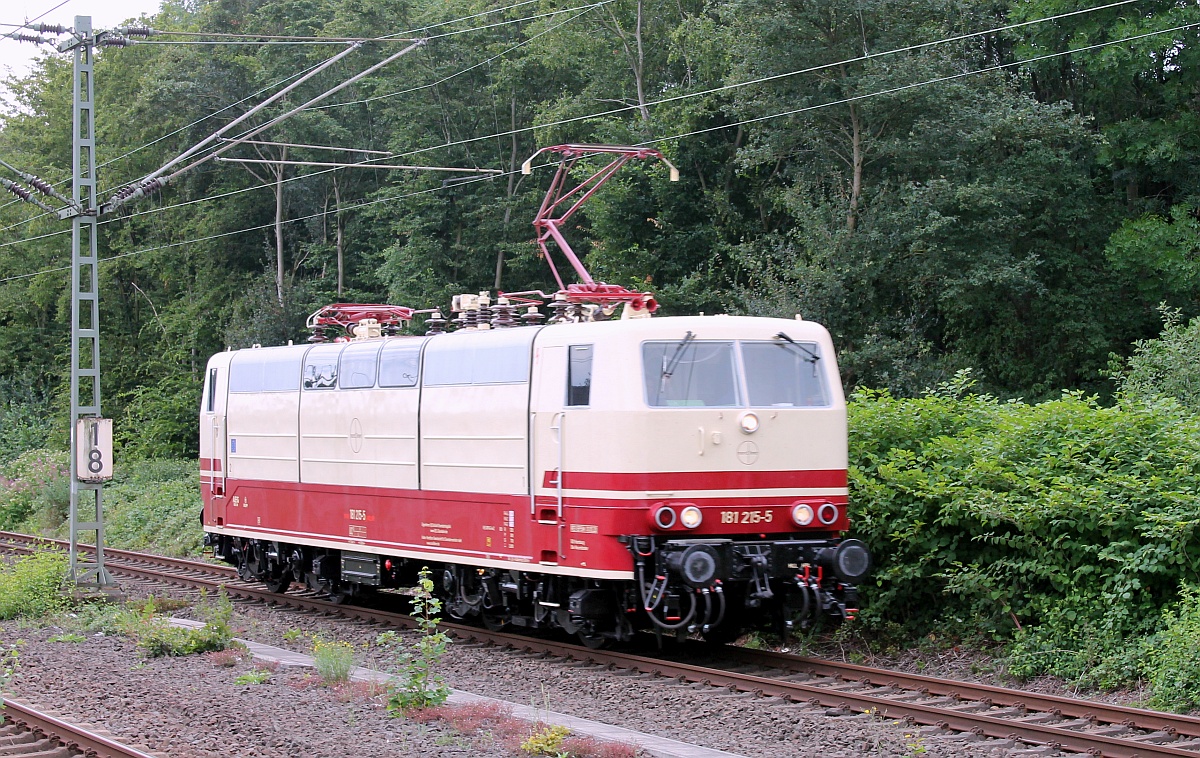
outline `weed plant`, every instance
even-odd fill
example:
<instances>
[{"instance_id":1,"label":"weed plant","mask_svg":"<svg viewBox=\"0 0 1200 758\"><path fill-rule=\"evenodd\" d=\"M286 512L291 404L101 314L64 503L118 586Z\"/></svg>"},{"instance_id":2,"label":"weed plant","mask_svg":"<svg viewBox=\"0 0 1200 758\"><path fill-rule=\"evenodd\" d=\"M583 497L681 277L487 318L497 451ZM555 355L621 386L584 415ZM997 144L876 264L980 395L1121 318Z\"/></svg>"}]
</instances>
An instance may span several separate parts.
<instances>
[{"instance_id":1,"label":"weed plant","mask_svg":"<svg viewBox=\"0 0 1200 758\"><path fill-rule=\"evenodd\" d=\"M449 645L449 636L437 629L442 602L433 595L434 586L428 567L423 567L418 574L418 583L412 600L413 614L420 636L413 651L402 653L399 658L399 672L403 678L392 687L388 701L388 711L398 715L409 710L440 705L449 697L450 690L437 668Z\"/></svg>"},{"instance_id":2,"label":"weed plant","mask_svg":"<svg viewBox=\"0 0 1200 758\"><path fill-rule=\"evenodd\" d=\"M67 557L62 551L47 547L38 547L33 554L19 558L11 564L0 564L0 619L39 618L64 610L68 605L68 599L62 590L68 567Z\"/></svg>"},{"instance_id":3,"label":"weed plant","mask_svg":"<svg viewBox=\"0 0 1200 758\"><path fill-rule=\"evenodd\" d=\"M17 669L19 662L19 648L24 644L24 640L18 640L14 642L6 645L0 643L0 692L4 691Z\"/></svg>"},{"instance_id":4,"label":"weed plant","mask_svg":"<svg viewBox=\"0 0 1200 758\"><path fill-rule=\"evenodd\" d=\"M532 756L557 756L562 754L563 741L570 735L570 730L566 727L559 725L552 725L543 728L531 735L521 745L521 749Z\"/></svg>"},{"instance_id":5,"label":"weed plant","mask_svg":"<svg viewBox=\"0 0 1200 758\"><path fill-rule=\"evenodd\" d=\"M1179 603L1163 611L1164 628L1144 646L1145 671L1152 688L1151 707L1184 712L1200 707L1200 588L1188 586L1183 589Z\"/></svg>"},{"instance_id":6,"label":"weed plant","mask_svg":"<svg viewBox=\"0 0 1200 758\"><path fill-rule=\"evenodd\" d=\"M174 626L166 619L156 615L152 601L142 610L140 627L135 632L138 647L146 657L177 656L224 650L233 644L230 622L232 615L232 605L223 589L212 603L203 595L196 611L206 625L195 628Z\"/></svg>"},{"instance_id":7,"label":"weed plant","mask_svg":"<svg viewBox=\"0 0 1200 758\"><path fill-rule=\"evenodd\" d=\"M244 673L235 678L234 683L237 685L258 685L266 683L270 679L272 672L265 669L255 669Z\"/></svg>"},{"instance_id":8,"label":"weed plant","mask_svg":"<svg viewBox=\"0 0 1200 758\"><path fill-rule=\"evenodd\" d=\"M328 641L320 639L314 639L313 652L314 665L323 682L330 686L348 681L355 664L355 650L353 644L343 641Z\"/></svg>"}]
</instances>

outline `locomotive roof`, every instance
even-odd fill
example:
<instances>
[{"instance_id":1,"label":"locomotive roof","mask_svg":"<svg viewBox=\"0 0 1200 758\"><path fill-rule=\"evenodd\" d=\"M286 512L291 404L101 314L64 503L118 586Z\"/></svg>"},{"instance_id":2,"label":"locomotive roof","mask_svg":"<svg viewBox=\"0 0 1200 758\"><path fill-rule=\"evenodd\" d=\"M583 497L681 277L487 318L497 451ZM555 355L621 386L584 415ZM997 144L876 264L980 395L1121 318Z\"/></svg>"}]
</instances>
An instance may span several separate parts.
<instances>
[{"instance_id":1,"label":"locomotive roof","mask_svg":"<svg viewBox=\"0 0 1200 758\"><path fill-rule=\"evenodd\" d=\"M576 341L581 338L605 338L620 334L637 340L677 338L691 330L698 340L767 339L782 331L795 340L826 342L829 338L826 328L817 322L764 317L720 315L702 316L673 316L635 319L541 325L533 327L523 326L493 331L499 333L531 335L543 331L542 339ZM370 339L374 341L441 339L463 334L483 334L488 333L474 330L459 330L435 336L405 335ZM301 350L313 347L313 343L302 343L297 345L256 347L251 349L274 350ZM340 343L328 342L315 344L357 344L361 339Z\"/></svg>"}]
</instances>

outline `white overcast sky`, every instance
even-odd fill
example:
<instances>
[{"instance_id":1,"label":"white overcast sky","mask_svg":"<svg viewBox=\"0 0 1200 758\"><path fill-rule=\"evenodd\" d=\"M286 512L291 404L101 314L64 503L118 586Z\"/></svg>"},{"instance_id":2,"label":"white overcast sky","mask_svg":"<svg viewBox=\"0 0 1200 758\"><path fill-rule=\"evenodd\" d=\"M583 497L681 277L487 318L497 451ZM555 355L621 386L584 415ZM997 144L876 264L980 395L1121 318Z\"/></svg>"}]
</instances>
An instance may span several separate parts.
<instances>
[{"instance_id":1,"label":"white overcast sky","mask_svg":"<svg viewBox=\"0 0 1200 758\"><path fill-rule=\"evenodd\" d=\"M137 18L144 14L153 15L159 9L159 0L70 0L38 21L54 24L73 25L75 16L91 15L94 29L112 27L132 18ZM51 46L20 42L10 39L0 38L0 80L7 79L10 73L19 76L27 75L31 63L41 50L51 50ZM0 24L20 24L33 19L58 5L61 0L3 0L0 4ZM14 31L13 26L0 27L0 35Z\"/></svg>"}]
</instances>

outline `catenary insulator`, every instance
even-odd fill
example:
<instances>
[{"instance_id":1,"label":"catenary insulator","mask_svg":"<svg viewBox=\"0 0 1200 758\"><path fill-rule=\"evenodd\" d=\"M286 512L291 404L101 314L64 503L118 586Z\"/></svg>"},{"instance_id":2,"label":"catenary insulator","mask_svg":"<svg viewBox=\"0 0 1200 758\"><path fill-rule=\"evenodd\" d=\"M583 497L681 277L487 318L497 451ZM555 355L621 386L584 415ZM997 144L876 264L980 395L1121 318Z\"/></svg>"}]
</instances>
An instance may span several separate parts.
<instances>
[{"instance_id":1,"label":"catenary insulator","mask_svg":"<svg viewBox=\"0 0 1200 758\"><path fill-rule=\"evenodd\" d=\"M65 26L58 24L36 23L38 24L31 24L26 27L40 33L63 34L68 30Z\"/></svg>"},{"instance_id":2,"label":"catenary insulator","mask_svg":"<svg viewBox=\"0 0 1200 758\"><path fill-rule=\"evenodd\" d=\"M117 27L116 31L121 34L130 37L137 37L146 38L157 32L148 26L127 26L125 27Z\"/></svg>"},{"instance_id":3,"label":"catenary insulator","mask_svg":"<svg viewBox=\"0 0 1200 758\"><path fill-rule=\"evenodd\" d=\"M6 179L0 179L0 181L7 190L19 198L26 201L30 201L32 197L31 193L18 185Z\"/></svg>"},{"instance_id":4,"label":"catenary insulator","mask_svg":"<svg viewBox=\"0 0 1200 758\"><path fill-rule=\"evenodd\" d=\"M106 36L98 39L98 44L103 47L112 47L121 48L128 47L132 41L125 37L117 36Z\"/></svg>"},{"instance_id":5,"label":"catenary insulator","mask_svg":"<svg viewBox=\"0 0 1200 758\"><path fill-rule=\"evenodd\" d=\"M24 177L28 183L44 195L51 196L56 194L49 183L35 176L31 175Z\"/></svg>"},{"instance_id":6,"label":"catenary insulator","mask_svg":"<svg viewBox=\"0 0 1200 758\"><path fill-rule=\"evenodd\" d=\"M29 42L37 44L42 44L51 42L47 39L38 35L24 34L16 34L10 38L23 42Z\"/></svg>"}]
</instances>

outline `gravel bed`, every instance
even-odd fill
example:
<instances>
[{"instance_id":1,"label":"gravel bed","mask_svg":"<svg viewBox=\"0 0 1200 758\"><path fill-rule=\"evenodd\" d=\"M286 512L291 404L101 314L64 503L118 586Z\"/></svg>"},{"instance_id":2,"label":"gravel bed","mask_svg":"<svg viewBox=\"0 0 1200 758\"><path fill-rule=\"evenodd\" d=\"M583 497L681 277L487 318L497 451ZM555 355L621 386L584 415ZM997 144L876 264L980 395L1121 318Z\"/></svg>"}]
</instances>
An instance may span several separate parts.
<instances>
[{"instance_id":1,"label":"gravel bed","mask_svg":"<svg viewBox=\"0 0 1200 758\"><path fill-rule=\"evenodd\" d=\"M221 669L204 656L142 660L131 642L120 637L90 636L82 643L48 642L60 629L17 628L0 626L0 640L25 639L19 671L10 688L14 695L80 720L103 726L120 737L175 756L431 756L513 756L501 744L461 735L440 724L425 725L387 716L381 698L317 686L308 671L280 669L263 685L234 685L235 676L250 669L250 663ZM832 717L820 709L666 680L623 675L517 652L452 643L441 668L452 687L513 702L621 726L638 731L749 756L796 758L812 756L1004 756L985 742L969 743L920 736L916 728L868 716ZM359 648L359 664L387 670L389 654L374 642L380 629L367 624L249 603L235 603L233 626L238 637L308 653L313 635L351 642ZM157 588L155 593L195 599L195 592ZM130 581L124 587L131 596L146 591ZM189 617L186 607L174 615Z\"/></svg>"}]
</instances>

